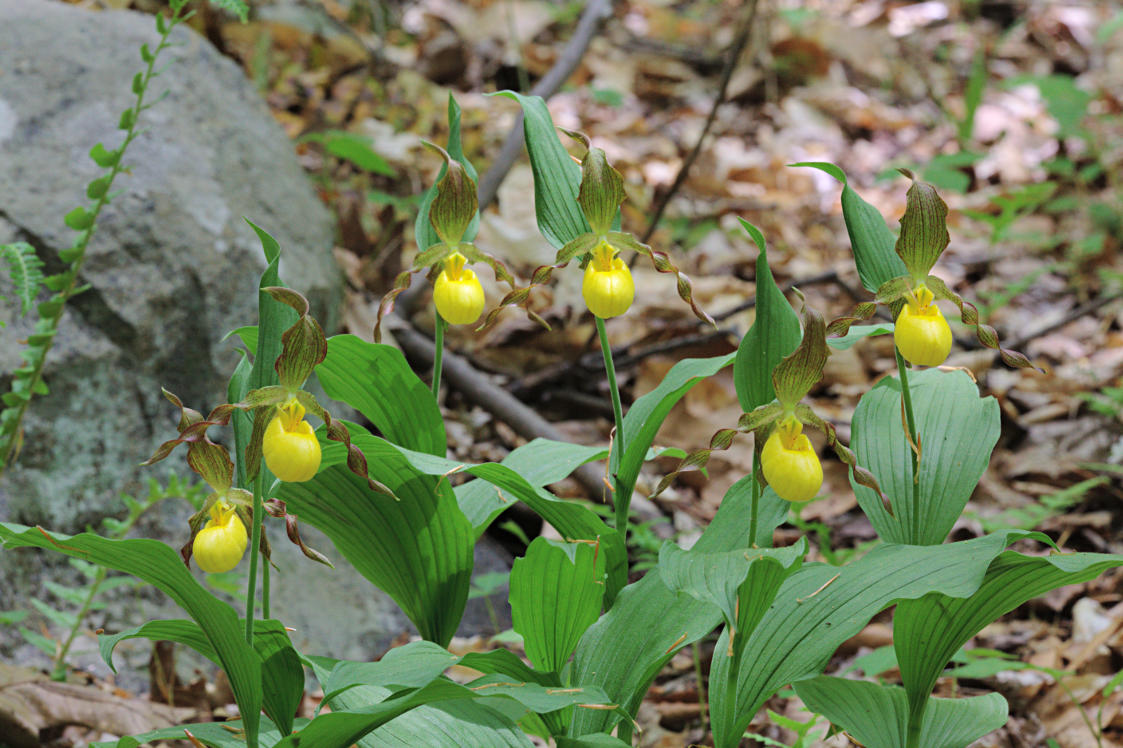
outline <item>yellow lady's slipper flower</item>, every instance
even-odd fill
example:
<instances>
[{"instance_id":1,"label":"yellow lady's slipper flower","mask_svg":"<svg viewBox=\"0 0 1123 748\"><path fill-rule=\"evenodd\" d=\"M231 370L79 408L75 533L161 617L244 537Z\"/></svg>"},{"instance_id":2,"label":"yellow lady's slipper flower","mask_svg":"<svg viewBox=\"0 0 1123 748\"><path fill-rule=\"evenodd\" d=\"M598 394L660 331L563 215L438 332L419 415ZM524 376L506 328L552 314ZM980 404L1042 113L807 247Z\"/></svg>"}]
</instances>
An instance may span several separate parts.
<instances>
[{"instance_id":1,"label":"yellow lady's slipper flower","mask_svg":"<svg viewBox=\"0 0 1123 748\"><path fill-rule=\"evenodd\" d=\"M305 482L316 474L321 462L321 448L310 424L304 420L305 409L297 400L293 399L278 407L278 411L265 430L262 446L263 456L270 471L279 479L286 482Z\"/></svg>"},{"instance_id":2,"label":"yellow lady's slipper flower","mask_svg":"<svg viewBox=\"0 0 1123 748\"><path fill-rule=\"evenodd\" d=\"M582 288L583 297L590 311L599 318L606 319L624 314L632 304L635 294L635 287L629 268L621 259L615 256L616 250L603 240L594 250L585 271Z\"/></svg>"},{"instance_id":3,"label":"yellow lady's slipper flower","mask_svg":"<svg viewBox=\"0 0 1123 748\"><path fill-rule=\"evenodd\" d=\"M766 481L782 499L794 502L808 501L815 497L822 485L823 475L821 463L808 438L802 431L802 423L792 415L780 421L764 445L761 456L761 467Z\"/></svg>"},{"instance_id":4,"label":"yellow lady's slipper flower","mask_svg":"<svg viewBox=\"0 0 1123 748\"><path fill-rule=\"evenodd\" d=\"M485 303L485 295L481 284L474 271L465 267L466 258L458 252L454 252L444 261L444 268L435 281L433 298L436 309L443 319L450 324L470 324L475 322L482 313Z\"/></svg>"},{"instance_id":5,"label":"yellow lady's slipper flower","mask_svg":"<svg viewBox=\"0 0 1123 748\"><path fill-rule=\"evenodd\" d=\"M909 296L896 321L894 335L894 341L902 356L910 363L921 366L937 366L944 363L950 353L952 342L952 335L949 325L934 302L934 294L922 283L915 290L914 294Z\"/></svg>"},{"instance_id":6,"label":"yellow lady's slipper flower","mask_svg":"<svg viewBox=\"0 0 1123 748\"><path fill-rule=\"evenodd\" d=\"M247 532L234 507L222 501L217 501L210 509L211 517L202 530L197 533L192 545L192 553L197 564L204 572L213 573L226 572L237 566L247 548Z\"/></svg>"}]
</instances>

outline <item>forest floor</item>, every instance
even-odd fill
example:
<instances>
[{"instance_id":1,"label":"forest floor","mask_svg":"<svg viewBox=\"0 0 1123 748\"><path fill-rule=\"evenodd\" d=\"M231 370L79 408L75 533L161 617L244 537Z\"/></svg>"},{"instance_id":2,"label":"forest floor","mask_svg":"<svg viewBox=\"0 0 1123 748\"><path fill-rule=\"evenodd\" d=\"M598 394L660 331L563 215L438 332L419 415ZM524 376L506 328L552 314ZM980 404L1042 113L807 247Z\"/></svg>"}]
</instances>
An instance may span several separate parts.
<instances>
[{"instance_id":1,"label":"forest floor","mask_svg":"<svg viewBox=\"0 0 1123 748\"><path fill-rule=\"evenodd\" d=\"M962 539L1006 527L1044 530L1065 549L1123 552L1123 260L1123 6L1118 2L771 0L620 0L549 107L557 125L587 133L625 177L624 227L642 236L664 202L665 210L649 239L691 277L699 304L718 320L717 331L701 326L677 299L670 278L636 267L637 300L629 314L609 322L626 402L652 388L677 359L730 352L751 322L756 248L736 219L756 223L768 239L772 269L782 288L794 286L829 319L845 314L862 297L839 204L840 184L823 173L787 164L822 160L842 167L854 188L895 226L905 207L904 166L938 187L950 207L951 244L936 271L998 330L1006 346L1025 352L1045 373L1007 369L953 320L957 344L948 365L967 367L1001 407L1004 434L953 538ZM482 175L490 167L518 113L513 101L486 95L504 89L529 90L559 59L584 5L543 0L424 0L402 4L336 0L288 0L257 6L247 25L203 8L192 24L243 66L290 137L318 190L341 220L336 255L350 283L343 324L369 340L378 300L415 253L413 223L418 201L441 165L421 141L446 142L449 92L463 109L464 149ZM1123 665L1123 601L1117 572L1055 591L986 628L971 644L980 653L937 687L941 693L1000 690L1011 703L1010 723L978 745L1077 747L1123 745L1123 691L1104 697L1102 688ZM496 386L511 391L576 442L606 441L612 416L592 322L581 301L579 273L572 268L533 295L533 308L554 327L547 332L512 310L485 334L455 328L448 344ZM740 443L711 459L708 479L690 472L654 501L632 551L649 559L664 537L698 535L731 483L750 471L751 449ZM523 156L507 174L483 218L477 243L523 278L554 255L536 228L529 166ZM876 536L855 502L844 465L829 460L822 499L795 509L781 536L809 533L818 558L838 562L863 551ZM670 663L640 711L644 746L680 746L708 741L692 654L687 649ZM813 394L817 411L836 425L845 442L857 398L894 365L891 340L875 338L831 357L825 378ZM658 443L690 450L705 446L714 430L735 424L741 411L728 371L696 387L666 421ZM526 440L483 403L450 388L444 403L457 458L495 461ZM777 745L847 745L841 736L813 743L827 729L794 698L779 696L749 729ZM892 635L885 613L842 649L827 672L852 669L893 680L880 664ZM426 283L398 306L399 313L424 333L434 326ZM155 10L156 0L78 0L77 4ZM651 465L639 488L650 492L670 463ZM690 158L725 82L724 96L695 160ZM507 290L481 273L490 301ZM587 494L572 480L554 488L563 495Z\"/></svg>"}]
</instances>

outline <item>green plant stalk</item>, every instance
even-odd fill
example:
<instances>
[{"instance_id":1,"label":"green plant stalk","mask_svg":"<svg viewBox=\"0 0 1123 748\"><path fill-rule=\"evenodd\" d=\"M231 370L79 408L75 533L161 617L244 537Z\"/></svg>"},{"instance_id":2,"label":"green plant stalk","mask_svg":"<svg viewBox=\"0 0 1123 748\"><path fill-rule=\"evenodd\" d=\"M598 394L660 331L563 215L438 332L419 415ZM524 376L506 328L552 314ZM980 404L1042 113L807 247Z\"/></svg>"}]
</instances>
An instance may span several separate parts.
<instances>
[{"instance_id":1,"label":"green plant stalk","mask_svg":"<svg viewBox=\"0 0 1123 748\"><path fill-rule=\"evenodd\" d=\"M100 213L111 197L111 189L116 177L123 169L123 157L128 147L138 134L137 127L140 115L144 108L144 99L149 82L156 74L154 67L160 52L169 46L167 40L171 32L181 20L179 7L174 10L156 48L153 52L143 72L142 82L132 112L131 124L118 151L118 156L110 172L106 188L91 212L91 221L89 227L81 232L75 246L79 251L66 272L69 276L69 282L50 299L62 302L54 315L43 318L49 321L51 330L57 330L67 302L76 293L79 274L84 262L86 250L95 232ZM44 342L42 355L37 358L27 386L28 399L22 399L15 407L17 415L13 418L15 425L3 446L3 451L0 455L0 476L7 469L21 441L20 434L22 421L35 391L42 379L43 368L54 339L53 335Z\"/></svg>"},{"instance_id":2,"label":"green plant stalk","mask_svg":"<svg viewBox=\"0 0 1123 748\"><path fill-rule=\"evenodd\" d=\"M928 699L926 698L920 707L914 710L910 708L909 720L907 729L906 748L920 748L921 727L924 713L926 710Z\"/></svg>"},{"instance_id":3,"label":"green plant stalk","mask_svg":"<svg viewBox=\"0 0 1123 748\"><path fill-rule=\"evenodd\" d=\"M760 451L754 446L752 469L752 493L750 513L749 532L750 543L755 547L757 545L756 541L756 537L758 526L758 519L759 503L762 493L760 481Z\"/></svg>"},{"instance_id":4,"label":"green plant stalk","mask_svg":"<svg viewBox=\"0 0 1123 748\"><path fill-rule=\"evenodd\" d=\"M262 565L262 617L265 621L270 618L270 564L267 562ZM264 536L264 529L262 526L262 532Z\"/></svg>"},{"instance_id":5,"label":"green plant stalk","mask_svg":"<svg viewBox=\"0 0 1123 748\"><path fill-rule=\"evenodd\" d=\"M731 656L731 661L728 668L726 682L724 686L726 690L726 704L737 705L737 695L739 676L740 661L742 657L743 643L735 641L735 637L740 637L742 632L734 632L733 627L727 625L731 642L733 646L731 655L721 654L715 651L714 656Z\"/></svg>"},{"instance_id":6,"label":"green plant stalk","mask_svg":"<svg viewBox=\"0 0 1123 748\"><path fill-rule=\"evenodd\" d=\"M90 611L93 601L101 585L107 577L107 567L101 566L97 571L95 578L90 586L89 591L80 609L76 615L76 620L71 628L65 641L59 649L55 656L52 669L51 679L55 681L64 681L66 674L66 657L78 633L83 621Z\"/></svg>"},{"instance_id":7,"label":"green plant stalk","mask_svg":"<svg viewBox=\"0 0 1123 748\"><path fill-rule=\"evenodd\" d=\"M618 469L623 456L625 439L621 401L609 339L603 319L594 315L596 327L600 341L612 403L615 425L615 437L612 441L611 451L609 457L609 466L615 464ZM615 521L617 532L626 538L627 528L627 503L623 497L618 495L620 488L620 481L615 481L616 487L613 494L613 503L615 511Z\"/></svg>"},{"instance_id":8,"label":"green plant stalk","mask_svg":"<svg viewBox=\"0 0 1123 748\"><path fill-rule=\"evenodd\" d=\"M263 482L263 468L259 469L253 485L253 507L249 574L245 604L246 608L246 637L247 643L253 646L256 593L259 553L263 515L263 500L262 496Z\"/></svg>"},{"instance_id":9,"label":"green plant stalk","mask_svg":"<svg viewBox=\"0 0 1123 748\"><path fill-rule=\"evenodd\" d=\"M1098 731L1095 726L1077 698L1068 685L1064 683L1063 677L1056 680L1065 692L1071 703L1077 707L1077 710L1081 715L1086 726L1096 741L1098 748L1103 748L1102 735L1102 728ZM1102 716L1102 704L1101 709L1097 714L1097 724L1099 724Z\"/></svg>"},{"instance_id":10,"label":"green plant stalk","mask_svg":"<svg viewBox=\"0 0 1123 748\"><path fill-rule=\"evenodd\" d=\"M907 366L899 349L895 348L895 352L902 392L902 398L907 429L911 440L910 449L912 472L912 516L914 528L912 540L917 541L920 529L919 524L920 497L919 492L919 456L916 450L919 446L918 435L907 372Z\"/></svg>"},{"instance_id":11,"label":"green plant stalk","mask_svg":"<svg viewBox=\"0 0 1123 748\"><path fill-rule=\"evenodd\" d=\"M52 667L52 679L58 681L64 680L66 671L65 663L67 655L81 628L82 623L91 610L94 599L108 575L108 568L99 566L94 579L90 585L88 593L75 617L75 622L70 628L66 639L56 654ZM110 537L114 539L124 539L132 529L143 514L157 503L160 499L152 500L151 494L148 500L139 510L131 510L127 518Z\"/></svg>"},{"instance_id":12,"label":"green plant stalk","mask_svg":"<svg viewBox=\"0 0 1123 748\"><path fill-rule=\"evenodd\" d=\"M438 399L443 365L444 334L447 324L439 312L435 312L434 351L433 373L432 380L432 391L434 399Z\"/></svg>"},{"instance_id":13,"label":"green plant stalk","mask_svg":"<svg viewBox=\"0 0 1123 748\"><path fill-rule=\"evenodd\" d=\"M907 372L907 365L900 351L895 346L895 353L902 392L902 399L906 424L911 439L910 448L912 472L912 497L913 529L912 540L916 541L919 535L919 513L920 507L919 484L919 457L915 448L919 445L916 424ZM928 701L927 697L918 707L910 707L906 748L920 748L920 733L924 714Z\"/></svg>"}]
</instances>

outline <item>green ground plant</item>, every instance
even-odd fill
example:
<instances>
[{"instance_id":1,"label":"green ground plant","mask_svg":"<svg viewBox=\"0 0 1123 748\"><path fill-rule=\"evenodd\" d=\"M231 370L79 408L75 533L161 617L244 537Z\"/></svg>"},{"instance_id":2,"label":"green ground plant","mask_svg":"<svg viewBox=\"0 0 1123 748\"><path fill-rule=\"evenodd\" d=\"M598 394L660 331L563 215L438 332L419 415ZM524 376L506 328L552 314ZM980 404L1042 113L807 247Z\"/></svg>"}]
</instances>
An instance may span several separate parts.
<instances>
[{"instance_id":1,"label":"green ground plant","mask_svg":"<svg viewBox=\"0 0 1123 748\"><path fill-rule=\"evenodd\" d=\"M929 273L949 242L946 207L933 186L911 178L899 238L832 164L798 164L823 170L842 182L842 208L859 276L871 299L831 324L804 303L799 315L772 279L764 234L744 220L742 226L757 246L756 319L733 354L679 361L655 388L623 408L604 319L596 316L616 426L608 448L536 439L497 463L468 464L447 459L447 436L438 398L445 325L492 323L507 305L530 309L531 294L555 272L583 272L586 304L605 317L626 314L636 288L620 252L643 254L703 321L688 280L667 257L619 229L624 180L581 133L567 133L584 151L578 166L564 146L542 98L504 92L522 108L539 229L558 254L523 287L494 259L473 245L478 224L475 172L460 148L458 106L449 98L450 135L441 175L422 201L417 223L418 255L381 304L380 321L416 271L425 270L435 285L436 355L430 384L417 377L397 348L347 335L325 336L301 293L284 285L277 268L283 248L257 225L266 261L258 292L258 320L235 331L246 355L228 380L228 399L203 414L164 392L180 415L177 432L155 448L149 463L182 456L210 490L187 529L184 557L161 541L83 533L71 536L0 522L4 552L34 546L133 576L170 596L187 616L103 634L98 645L109 667L116 644L128 638L171 640L190 647L223 668L237 703L239 720L179 726L99 744L119 748L183 737L212 748L347 748L352 745L530 746L533 734L564 748L632 745L638 708L655 677L676 653L719 630L710 670L707 705L715 747L734 748L768 698L790 685L811 710L868 748L963 748L1007 722L1007 703L997 692L971 698L933 698L935 683L969 640L993 620L1058 586L1083 582L1123 563L1123 556L1065 552L1040 533L1004 528L967 541L945 542L988 463L1000 431L999 408L964 371L940 369L953 341L936 299L954 304L962 321L1009 366L1029 368L1026 357L1000 347L996 331L979 322L977 309ZM731 486L711 524L689 550L667 541L639 581L629 579L630 504L641 469L666 414L700 381L730 367L744 413L736 424L718 424L707 448L688 454L663 486L682 470L704 468L712 450L736 448L739 435L753 433L753 470ZM295 650L282 621L271 616L269 548L261 527L275 521L312 562L327 560L300 540L296 518L323 531L347 562L396 601L421 636L372 663ZM515 500L522 502L556 530L560 539L532 538L509 574L509 602L525 658L506 648L455 656L447 649L472 590L473 545ZM880 539L869 551L839 564L810 562L808 538L773 548L773 532L797 504L821 494L822 468L803 427L819 430L850 471L852 489ZM892 331L898 368L863 395L853 417L849 447L806 401L832 352ZM820 675L838 648L882 611L893 606L894 651L903 685ZM593 460L606 460L611 514L603 518L585 504L559 498L545 488ZM239 605L229 605L198 582L183 559L217 575L238 567L249 548L246 592ZM487 316L473 265L483 263L512 289ZM319 682L329 710L298 718L307 668ZM333 402L361 412L371 428L332 417ZM456 664L482 673L464 684L445 675ZM864 325L880 305L887 305L897 323ZM327 397L323 404L304 387L314 374ZM788 724L805 740L819 721ZM454 471L471 477L454 487L447 477ZM91 232L97 210L81 213ZM233 437L215 442L212 429Z\"/></svg>"},{"instance_id":2,"label":"green ground plant","mask_svg":"<svg viewBox=\"0 0 1123 748\"><path fill-rule=\"evenodd\" d=\"M83 633L85 622L90 613L104 609L107 604L98 597L121 586L139 586L138 580L131 576L108 576L109 568L89 563L78 558L72 558L68 561L83 577L85 583L80 586L63 585L49 580L44 585L54 598L54 604L38 599L31 599L31 605L55 628L37 631L22 625L28 611L10 611L0 614L0 623L17 625L21 636L51 658L51 678L60 681L65 680L69 666L68 658L77 639ZM165 500L174 498L189 501L197 510L204 499L199 484L189 484L172 473L165 486L150 478L147 492L139 499L126 494L121 496L125 514L124 518L106 517L101 523L100 536L117 540L126 538L143 515Z\"/></svg>"}]
</instances>

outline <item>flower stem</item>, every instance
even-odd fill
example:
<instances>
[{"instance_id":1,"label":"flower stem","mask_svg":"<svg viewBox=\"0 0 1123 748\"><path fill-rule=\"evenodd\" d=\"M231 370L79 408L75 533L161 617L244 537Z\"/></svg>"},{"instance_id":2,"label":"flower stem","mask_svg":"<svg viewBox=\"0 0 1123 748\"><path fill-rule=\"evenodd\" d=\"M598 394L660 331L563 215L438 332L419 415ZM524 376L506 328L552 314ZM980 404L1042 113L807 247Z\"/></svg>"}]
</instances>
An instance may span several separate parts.
<instances>
[{"instance_id":1,"label":"flower stem","mask_svg":"<svg viewBox=\"0 0 1123 748\"><path fill-rule=\"evenodd\" d=\"M923 716L923 710L918 714L910 714L907 731L906 744L906 748L920 748L920 736L921 720Z\"/></svg>"},{"instance_id":2,"label":"flower stem","mask_svg":"<svg viewBox=\"0 0 1123 748\"><path fill-rule=\"evenodd\" d=\"M755 446L752 450L752 504L749 510L749 541L752 547L757 547L757 515L760 510L760 452Z\"/></svg>"},{"instance_id":3,"label":"flower stem","mask_svg":"<svg viewBox=\"0 0 1123 748\"><path fill-rule=\"evenodd\" d=\"M262 565L262 620L270 619L270 564L267 562ZM264 527L262 526L261 531L264 538Z\"/></svg>"},{"instance_id":4,"label":"flower stem","mask_svg":"<svg viewBox=\"0 0 1123 748\"><path fill-rule=\"evenodd\" d=\"M625 435L624 433L622 407L611 350L604 320L594 315L595 322L601 346L612 403L615 425L615 433L609 458L610 469L619 470L621 460L624 453ZM631 498L614 494L613 499L617 532L626 537L628 506ZM615 481L618 490L619 482Z\"/></svg>"},{"instance_id":5,"label":"flower stem","mask_svg":"<svg viewBox=\"0 0 1123 748\"><path fill-rule=\"evenodd\" d=\"M911 456L912 476L912 523L914 529L910 539L915 543L919 545L920 524L919 520L920 506L919 483L919 456L917 450L919 446L918 435L907 372L907 365L899 349L895 349L896 358L902 393L902 398L906 424L910 439L909 447Z\"/></svg>"},{"instance_id":6,"label":"flower stem","mask_svg":"<svg viewBox=\"0 0 1123 748\"><path fill-rule=\"evenodd\" d=\"M432 384L432 392L435 400L439 397L439 391L442 372L443 360L444 334L447 324L439 313L435 311L434 354Z\"/></svg>"},{"instance_id":7,"label":"flower stem","mask_svg":"<svg viewBox=\"0 0 1123 748\"><path fill-rule=\"evenodd\" d=\"M253 506L249 577L247 585L246 602L246 640L252 647L254 634L254 623L259 553L263 515L263 500L262 496L263 482L263 470L259 469L253 485Z\"/></svg>"}]
</instances>

